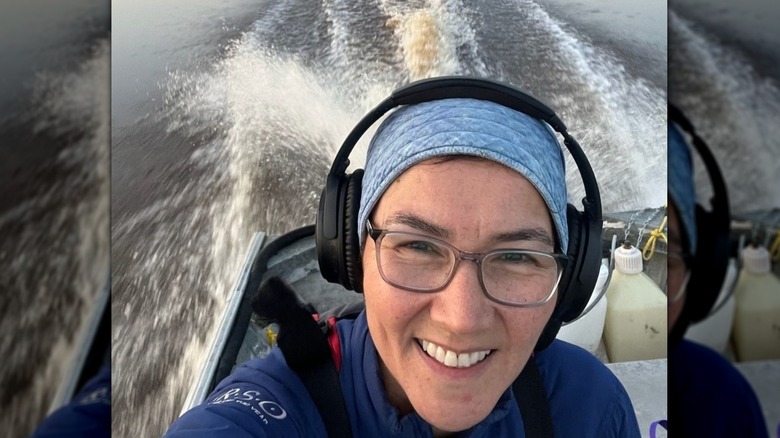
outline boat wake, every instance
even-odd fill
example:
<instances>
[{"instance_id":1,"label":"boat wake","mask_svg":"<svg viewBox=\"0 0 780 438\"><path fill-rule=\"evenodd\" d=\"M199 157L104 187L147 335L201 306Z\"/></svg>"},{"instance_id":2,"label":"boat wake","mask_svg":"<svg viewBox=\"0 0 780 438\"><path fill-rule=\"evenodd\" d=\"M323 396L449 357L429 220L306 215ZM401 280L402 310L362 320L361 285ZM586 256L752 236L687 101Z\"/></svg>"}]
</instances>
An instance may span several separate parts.
<instances>
[{"instance_id":1,"label":"boat wake","mask_svg":"<svg viewBox=\"0 0 780 438\"><path fill-rule=\"evenodd\" d=\"M777 183L780 166L778 160L764 158L777 156L780 131L775 118L780 112L780 86L777 79L761 75L752 66L751 60L736 48L720 42L718 38L670 9L669 14L669 96L684 111L713 150L727 184L732 212L743 212L776 208L780 203L780 187ZM709 181L701 165L697 165L696 183L700 199L710 199Z\"/></svg>"},{"instance_id":2,"label":"boat wake","mask_svg":"<svg viewBox=\"0 0 780 438\"><path fill-rule=\"evenodd\" d=\"M549 14L538 4L532 1L523 1L517 6L534 26L525 26L523 37L526 49L538 52L530 59L541 59L544 63L527 65L528 77L533 77L544 84L533 84L541 90L538 94L551 103L585 151L597 177L605 211L622 211L662 206L666 203L666 92L652 85L648 80L630 75L618 57L609 50L592 45L588 37L580 34ZM566 172L571 202L578 206L584 194L579 175ZM567 154L567 169L576 169L573 160Z\"/></svg>"},{"instance_id":3,"label":"boat wake","mask_svg":"<svg viewBox=\"0 0 780 438\"><path fill-rule=\"evenodd\" d=\"M88 56L72 69L40 73L33 85L31 110L14 122L20 132L12 146L40 151L39 155L12 171L2 204L13 206L0 212L0 288L3 292L0 307L0 357L5 358L0 374L0 422L12 436L27 436L45 415L75 353L73 345L106 280L109 269L109 85L110 44L106 38L92 44Z\"/></svg>"},{"instance_id":4,"label":"boat wake","mask_svg":"<svg viewBox=\"0 0 780 438\"><path fill-rule=\"evenodd\" d=\"M417 7L413 4L386 1L382 3L384 12L390 16L385 25L392 29L399 44L404 68L407 74L405 80L409 82L432 77L462 74L466 73L467 63L461 63L461 55L470 56L475 61L473 74L486 77L487 71L479 56L474 37L473 25L462 13L464 6L458 1L445 2L438 0L433 0L428 4Z\"/></svg>"}]
</instances>

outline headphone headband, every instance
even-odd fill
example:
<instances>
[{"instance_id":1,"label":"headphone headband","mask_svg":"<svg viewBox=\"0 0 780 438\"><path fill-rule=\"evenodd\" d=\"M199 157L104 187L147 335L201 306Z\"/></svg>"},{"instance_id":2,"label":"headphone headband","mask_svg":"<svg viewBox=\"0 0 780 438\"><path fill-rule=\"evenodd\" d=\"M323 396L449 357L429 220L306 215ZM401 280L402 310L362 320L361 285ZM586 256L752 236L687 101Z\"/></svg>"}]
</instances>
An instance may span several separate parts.
<instances>
[{"instance_id":1,"label":"headphone headband","mask_svg":"<svg viewBox=\"0 0 780 438\"><path fill-rule=\"evenodd\" d=\"M460 76L447 76L421 80L402 87L396 90L359 121L344 141L331 166L330 174L340 174L344 172L349 163L348 157L362 135L380 118L392 109L404 105L410 105L437 100L452 98L467 98L490 101L523 113L546 122L557 132L563 134L567 132L567 128L553 110L535 98L519 90L489 79Z\"/></svg>"},{"instance_id":2,"label":"headphone headband","mask_svg":"<svg viewBox=\"0 0 780 438\"><path fill-rule=\"evenodd\" d=\"M399 106L452 98L469 98L493 102L544 121L564 137L564 144L574 159L582 179L586 197L582 200L584 212L592 219L600 224L602 220L601 198L597 182L591 166L577 141L569 134L565 125L552 109L533 97L517 89L489 79L457 76L449 76L423 80L412 83L398 89L361 119L346 138L335 157L327 178L326 187L334 187L335 182L343 175L349 164L349 156L359 140L372 125L389 111ZM327 218L323 219L323 234L328 238L335 238L337 231L336 218ZM326 211L333 211L337 199L335 195L324 198L333 205L325 205Z\"/></svg>"}]
</instances>

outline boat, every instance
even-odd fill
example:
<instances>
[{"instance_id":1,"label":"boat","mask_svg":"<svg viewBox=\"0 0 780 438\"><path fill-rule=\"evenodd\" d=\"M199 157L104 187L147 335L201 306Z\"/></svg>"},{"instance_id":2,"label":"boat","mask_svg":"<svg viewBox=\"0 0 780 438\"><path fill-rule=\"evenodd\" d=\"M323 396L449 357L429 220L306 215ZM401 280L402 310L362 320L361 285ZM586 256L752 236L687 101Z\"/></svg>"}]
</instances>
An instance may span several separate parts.
<instances>
[{"instance_id":1,"label":"boat","mask_svg":"<svg viewBox=\"0 0 780 438\"><path fill-rule=\"evenodd\" d=\"M257 232L253 237L242 269L228 299L226 309L202 371L187 397L181 414L203 402L221 380L228 376L239 365L253 358L264 356L271 349L266 332L268 322L260 320L250 307L254 291L249 290L250 276L257 276L257 284L267 277L277 276L286 282L297 294L300 301L318 310L328 310L362 301L362 295L345 289L340 285L329 283L320 275L314 239L315 225L309 225L272 239L266 233Z\"/></svg>"}]
</instances>

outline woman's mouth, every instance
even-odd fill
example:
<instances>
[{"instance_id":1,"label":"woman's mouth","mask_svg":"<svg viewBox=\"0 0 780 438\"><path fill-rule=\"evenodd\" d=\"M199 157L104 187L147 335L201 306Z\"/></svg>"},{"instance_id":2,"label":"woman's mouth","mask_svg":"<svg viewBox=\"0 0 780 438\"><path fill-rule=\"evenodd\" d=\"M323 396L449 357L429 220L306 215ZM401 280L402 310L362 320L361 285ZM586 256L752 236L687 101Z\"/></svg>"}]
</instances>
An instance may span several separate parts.
<instances>
[{"instance_id":1,"label":"woman's mouth","mask_svg":"<svg viewBox=\"0 0 780 438\"><path fill-rule=\"evenodd\" d=\"M429 341L418 339L416 340L426 354L440 363L448 367L455 368L466 368L474 365L482 361L490 354L492 350L486 350L463 353L457 353L443 348Z\"/></svg>"}]
</instances>

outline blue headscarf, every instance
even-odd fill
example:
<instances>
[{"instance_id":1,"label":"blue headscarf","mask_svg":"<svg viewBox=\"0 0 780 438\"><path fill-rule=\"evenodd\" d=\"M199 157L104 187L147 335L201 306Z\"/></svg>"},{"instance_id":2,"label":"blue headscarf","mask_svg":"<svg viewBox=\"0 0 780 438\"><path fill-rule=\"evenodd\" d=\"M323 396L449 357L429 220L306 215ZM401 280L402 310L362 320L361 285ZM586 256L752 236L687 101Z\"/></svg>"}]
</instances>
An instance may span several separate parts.
<instances>
[{"instance_id":1,"label":"blue headscarf","mask_svg":"<svg viewBox=\"0 0 780 438\"><path fill-rule=\"evenodd\" d=\"M369 146L366 162L358 220L359 237L362 248L366 234L365 223L380 197L393 181L413 165L431 158L449 155L464 155L480 157L503 164L524 176L537 190L547 205L560 241L560 247L565 252L568 246L568 232L566 216L567 194L565 179L565 164L560 143L551 128L544 122L493 102L459 98L433 101L402 107L390 115L378 129Z\"/></svg>"},{"instance_id":2,"label":"blue headscarf","mask_svg":"<svg viewBox=\"0 0 780 438\"><path fill-rule=\"evenodd\" d=\"M688 252L695 254L697 239L697 234L695 218L695 207L696 197L694 185L692 159L690 149L684 138L676 125L668 123L668 188L671 199L675 206L690 247Z\"/></svg>"}]
</instances>

